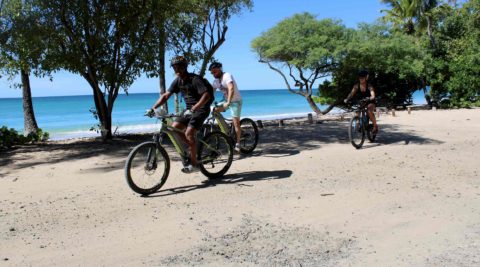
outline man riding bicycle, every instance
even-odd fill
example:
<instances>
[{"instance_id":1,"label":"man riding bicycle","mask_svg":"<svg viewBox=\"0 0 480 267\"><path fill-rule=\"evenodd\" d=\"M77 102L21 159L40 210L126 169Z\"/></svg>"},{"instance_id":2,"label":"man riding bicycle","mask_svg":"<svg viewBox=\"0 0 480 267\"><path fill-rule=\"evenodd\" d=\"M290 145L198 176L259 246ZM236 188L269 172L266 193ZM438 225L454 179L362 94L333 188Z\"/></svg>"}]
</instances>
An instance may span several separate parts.
<instances>
[{"instance_id":1,"label":"man riding bicycle","mask_svg":"<svg viewBox=\"0 0 480 267\"><path fill-rule=\"evenodd\" d=\"M372 85L368 83L369 74L367 70L361 70L358 75L359 82L353 86L352 90L344 101L346 103L348 102L358 93L357 99L360 100L368 98L368 103L367 110L369 117L373 124L373 128L372 133L375 134L378 132L378 127L375 116L374 111L376 106L375 95L375 90Z\"/></svg>"},{"instance_id":2,"label":"man riding bicycle","mask_svg":"<svg viewBox=\"0 0 480 267\"><path fill-rule=\"evenodd\" d=\"M185 102L187 109L183 111L179 118L178 116L171 126L181 130L186 130L184 135L179 135L184 142L189 145L190 157L190 164L187 164L181 171L187 173L198 171L196 140L196 132L200 129L210 112L210 106L214 100L213 91L210 85L205 83L201 76L187 72L188 61L182 56L177 56L171 59L171 65L177 77L171 84L168 90L163 94L159 98L152 107L151 112L158 107L162 105L169 99L172 94L181 92Z\"/></svg>"},{"instance_id":3,"label":"man riding bicycle","mask_svg":"<svg viewBox=\"0 0 480 267\"><path fill-rule=\"evenodd\" d=\"M241 129L240 122L240 118L242 106L242 98L235 80L231 74L223 71L221 62L214 62L209 65L209 70L214 78L213 85L213 89L218 89L224 94L224 98L216 109L221 112L223 112L230 108L233 124L235 129L236 137L236 144L234 149L238 154L240 151Z\"/></svg>"}]
</instances>

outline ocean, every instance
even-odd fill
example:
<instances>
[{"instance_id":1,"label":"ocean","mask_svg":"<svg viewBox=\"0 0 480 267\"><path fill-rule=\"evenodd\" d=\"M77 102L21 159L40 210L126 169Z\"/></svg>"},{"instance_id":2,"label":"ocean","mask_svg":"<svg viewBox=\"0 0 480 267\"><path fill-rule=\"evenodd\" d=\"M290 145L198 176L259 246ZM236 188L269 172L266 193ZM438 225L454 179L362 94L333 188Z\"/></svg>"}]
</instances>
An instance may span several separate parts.
<instances>
[{"instance_id":1,"label":"ocean","mask_svg":"<svg viewBox=\"0 0 480 267\"><path fill-rule=\"evenodd\" d=\"M39 127L50 133L50 138L54 140L82 137L98 136L99 134L89 129L98 124L93 115L89 110L94 108L93 96L88 95L68 96L34 97L33 103L36 119ZM291 93L285 89L276 90L241 90L243 100L242 117L249 117L255 119L270 119L303 116L313 112L304 98ZM156 120L143 116L144 112L159 98L158 93L138 93L127 95L123 94L119 95L115 103L112 116L112 130L119 134L155 131L159 126ZM0 102L0 126L17 129L19 132L23 131L23 122L22 99L18 98L2 98ZM173 112L173 96L169 100L169 111ZM223 98L221 93L217 91L214 98L219 101ZM230 117L228 110L225 117Z\"/></svg>"},{"instance_id":2,"label":"ocean","mask_svg":"<svg viewBox=\"0 0 480 267\"><path fill-rule=\"evenodd\" d=\"M89 130L98 124L93 115L89 110L94 108L93 96L88 95L68 96L34 97L33 104L38 126L49 133L52 140L59 140L72 138L100 136L97 132ZM293 94L285 89L272 90L241 90L243 100L242 117L248 117L259 120L305 116L309 113L313 113L305 99L301 96ZM123 134L143 132L152 132L158 129L159 125L156 120L143 116L146 110L152 106L159 96L157 93L138 93L127 95L123 94L119 95L115 103L112 116L112 129L117 134ZM18 98L0 98L0 125L15 129L19 132L23 132L23 122L22 99ZM422 103L422 94L418 93L414 95L414 103ZM223 98L221 93L217 91L214 98L219 101ZM173 112L173 96L169 101L169 111ZM332 113L340 111L334 109ZM227 110L226 117L230 117ZM324 109L325 105L320 107Z\"/></svg>"}]
</instances>

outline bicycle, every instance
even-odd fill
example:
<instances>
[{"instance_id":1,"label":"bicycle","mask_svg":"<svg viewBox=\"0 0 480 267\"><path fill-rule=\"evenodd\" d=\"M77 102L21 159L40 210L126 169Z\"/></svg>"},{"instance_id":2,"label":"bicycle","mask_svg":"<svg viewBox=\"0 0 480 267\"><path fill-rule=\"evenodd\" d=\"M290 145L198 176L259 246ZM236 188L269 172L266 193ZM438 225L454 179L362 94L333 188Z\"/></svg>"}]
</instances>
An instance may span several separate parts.
<instances>
[{"instance_id":1,"label":"bicycle","mask_svg":"<svg viewBox=\"0 0 480 267\"><path fill-rule=\"evenodd\" d=\"M348 132L349 134L349 139L351 143L356 149L360 149L363 145L365 138L365 134L370 142L374 142L376 137L376 133L373 133L373 124L370 122L367 110L368 102L369 104L369 99L367 98L361 100L357 103L353 105L353 110L355 111L355 115L350 119Z\"/></svg>"},{"instance_id":2,"label":"bicycle","mask_svg":"<svg viewBox=\"0 0 480 267\"><path fill-rule=\"evenodd\" d=\"M134 192L144 195L148 195L156 192L164 185L169 175L170 167L170 159L165 149L161 144L163 136L168 136L176 151L179 155L184 165L188 164L190 160L188 149L184 146L184 142L180 140L178 134L184 134L184 131L177 129L170 125L173 118L179 116L171 114L162 114L156 111L153 116L161 121L161 127L158 133L153 134L153 141L143 142L132 149L127 158L125 165L125 175L127 183ZM229 137L223 133L216 131L212 131L197 142L198 148L197 156L201 173L211 179L221 177L227 172L231 165L233 160L233 145Z\"/></svg>"},{"instance_id":3,"label":"bicycle","mask_svg":"<svg viewBox=\"0 0 480 267\"><path fill-rule=\"evenodd\" d=\"M220 112L215 109L219 103L215 102L212 108L211 116L207 119L202 127L199 131L199 137L204 136L208 133L216 130L221 132L227 135L231 139L232 143L236 143L237 138L236 137L235 127L234 127L231 119L226 119ZM240 146L240 152L246 154L253 152L257 145L259 136L257 124L250 118L244 118L240 120L241 133Z\"/></svg>"}]
</instances>

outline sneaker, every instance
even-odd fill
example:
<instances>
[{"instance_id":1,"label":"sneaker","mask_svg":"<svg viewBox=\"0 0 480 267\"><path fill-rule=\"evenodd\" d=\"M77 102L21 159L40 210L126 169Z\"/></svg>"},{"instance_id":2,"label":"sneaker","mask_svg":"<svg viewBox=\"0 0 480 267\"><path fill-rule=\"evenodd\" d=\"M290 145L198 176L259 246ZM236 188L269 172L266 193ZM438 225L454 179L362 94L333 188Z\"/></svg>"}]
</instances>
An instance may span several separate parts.
<instances>
[{"instance_id":1,"label":"sneaker","mask_svg":"<svg viewBox=\"0 0 480 267\"><path fill-rule=\"evenodd\" d=\"M187 174L196 172L200 171L200 170L198 166L194 166L190 164L186 166L181 169L181 170L183 173L187 173Z\"/></svg>"},{"instance_id":2,"label":"sneaker","mask_svg":"<svg viewBox=\"0 0 480 267\"><path fill-rule=\"evenodd\" d=\"M237 143L234 148L234 150L236 153L240 153L241 152L240 145L241 144Z\"/></svg>"}]
</instances>

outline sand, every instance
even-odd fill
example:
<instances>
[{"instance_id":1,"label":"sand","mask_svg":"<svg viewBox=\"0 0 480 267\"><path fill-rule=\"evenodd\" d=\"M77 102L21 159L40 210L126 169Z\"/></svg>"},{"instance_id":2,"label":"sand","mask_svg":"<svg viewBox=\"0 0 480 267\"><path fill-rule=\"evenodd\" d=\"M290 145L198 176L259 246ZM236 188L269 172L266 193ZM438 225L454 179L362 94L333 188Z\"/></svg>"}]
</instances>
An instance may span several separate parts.
<instances>
[{"instance_id":1,"label":"sand","mask_svg":"<svg viewBox=\"0 0 480 267\"><path fill-rule=\"evenodd\" d=\"M0 154L0 266L318 266L480 266L480 109L396 112L396 116L382 114L379 119L380 132L375 143L366 142L362 149L356 150L348 141L347 120L321 120L312 124L305 121L287 121L283 127L270 124L261 130L259 146L252 155L237 157L224 179L208 181L201 173L186 175L180 172L181 162L174 156L169 178L163 188L149 197L140 197L126 185L123 167L130 148L151 136L137 136L118 138L107 144L90 139L21 147Z\"/></svg>"}]
</instances>

